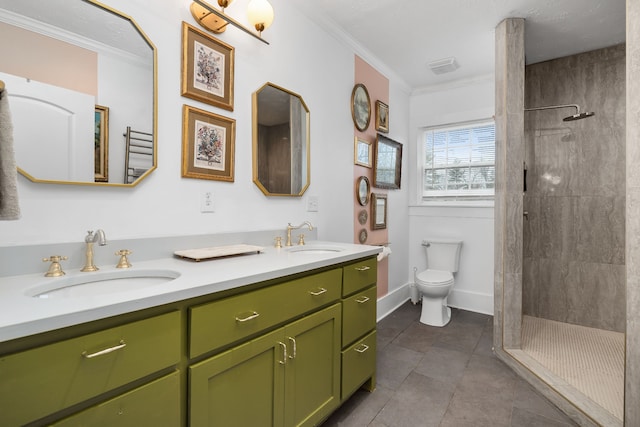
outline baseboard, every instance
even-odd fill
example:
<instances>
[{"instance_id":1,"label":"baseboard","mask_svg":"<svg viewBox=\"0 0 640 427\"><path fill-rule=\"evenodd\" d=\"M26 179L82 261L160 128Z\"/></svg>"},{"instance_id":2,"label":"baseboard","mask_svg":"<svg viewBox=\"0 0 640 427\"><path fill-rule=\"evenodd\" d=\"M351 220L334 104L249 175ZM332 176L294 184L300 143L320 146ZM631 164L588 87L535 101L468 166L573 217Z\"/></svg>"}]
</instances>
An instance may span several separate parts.
<instances>
[{"instance_id":1,"label":"baseboard","mask_svg":"<svg viewBox=\"0 0 640 427\"><path fill-rule=\"evenodd\" d=\"M447 301L449 306L460 309L490 315L494 314L494 308L493 295L454 289L449 296ZM377 302L377 320L379 321L394 311L408 300L410 299L410 284L408 283L379 298Z\"/></svg>"},{"instance_id":2,"label":"baseboard","mask_svg":"<svg viewBox=\"0 0 640 427\"><path fill-rule=\"evenodd\" d=\"M409 289L409 284L406 284L381 297L377 301L377 321L381 320L406 302L410 298Z\"/></svg>"},{"instance_id":3,"label":"baseboard","mask_svg":"<svg viewBox=\"0 0 640 427\"><path fill-rule=\"evenodd\" d=\"M463 290L457 290L454 288L447 299L447 304L452 307L484 314L493 315L494 313L494 300L493 295Z\"/></svg>"}]
</instances>

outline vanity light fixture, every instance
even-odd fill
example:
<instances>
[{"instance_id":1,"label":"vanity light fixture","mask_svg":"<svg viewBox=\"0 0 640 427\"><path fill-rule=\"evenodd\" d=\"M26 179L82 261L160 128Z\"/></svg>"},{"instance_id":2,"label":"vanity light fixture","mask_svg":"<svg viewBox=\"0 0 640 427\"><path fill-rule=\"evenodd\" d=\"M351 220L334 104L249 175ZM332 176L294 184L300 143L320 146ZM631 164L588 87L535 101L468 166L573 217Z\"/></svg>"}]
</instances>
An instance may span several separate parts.
<instances>
[{"instance_id":1,"label":"vanity light fixture","mask_svg":"<svg viewBox=\"0 0 640 427\"><path fill-rule=\"evenodd\" d=\"M208 30L218 34L224 32L228 24L230 24L250 35L267 44L270 44L260 36L262 31L270 26L273 21L274 15L273 8L267 0L251 0L248 6L247 11L250 23L256 28L257 34L229 16L223 11L231 4L233 0L216 0L221 10L202 0L193 0L190 10L195 20L203 27Z\"/></svg>"}]
</instances>

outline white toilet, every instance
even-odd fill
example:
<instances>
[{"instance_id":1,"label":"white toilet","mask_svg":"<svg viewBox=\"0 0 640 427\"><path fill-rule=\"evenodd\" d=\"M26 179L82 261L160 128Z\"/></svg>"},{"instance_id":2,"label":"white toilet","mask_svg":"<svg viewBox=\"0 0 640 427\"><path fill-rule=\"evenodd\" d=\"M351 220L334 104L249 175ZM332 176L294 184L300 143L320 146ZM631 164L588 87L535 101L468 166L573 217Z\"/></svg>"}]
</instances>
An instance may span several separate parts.
<instances>
[{"instance_id":1,"label":"white toilet","mask_svg":"<svg viewBox=\"0 0 640 427\"><path fill-rule=\"evenodd\" d=\"M418 292L422 295L422 309L420 322L427 325L440 327L445 326L451 319L451 310L447 305L447 298L454 284L453 274L458 271L462 241L435 239L423 240L422 244L426 249L428 269L415 275L415 280Z\"/></svg>"}]
</instances>

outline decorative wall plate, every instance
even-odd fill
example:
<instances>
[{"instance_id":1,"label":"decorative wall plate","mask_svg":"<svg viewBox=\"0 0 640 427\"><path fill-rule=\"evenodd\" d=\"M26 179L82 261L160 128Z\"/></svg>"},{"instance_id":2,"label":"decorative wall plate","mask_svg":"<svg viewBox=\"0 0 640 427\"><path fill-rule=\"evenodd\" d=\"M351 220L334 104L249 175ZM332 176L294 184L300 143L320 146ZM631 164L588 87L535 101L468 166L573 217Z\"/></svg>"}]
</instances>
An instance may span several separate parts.
<instances>
[{"instance_id":1,"label":"decorative wall plate","mask_svg":"<svg viewBox=\"0 0 640 427\"><path fill-rule=\"evenodd\" d=\"M361 225L365 225L367 221L368 217L368 213L366 209L362 209L359 213L358 216L358 220Z\"/></svg>"},{"instance_id":2,"label":"decorative wall plate","mask_svg":"<svg viewBox=\"0 0 640 427\"><path fill-rule=\"evenodd\" d=\"M368 235L368 234L366 229L361 229L359 233L359 241L362 245L363 244L367 241Z\"/></svg>"}]
</instances>

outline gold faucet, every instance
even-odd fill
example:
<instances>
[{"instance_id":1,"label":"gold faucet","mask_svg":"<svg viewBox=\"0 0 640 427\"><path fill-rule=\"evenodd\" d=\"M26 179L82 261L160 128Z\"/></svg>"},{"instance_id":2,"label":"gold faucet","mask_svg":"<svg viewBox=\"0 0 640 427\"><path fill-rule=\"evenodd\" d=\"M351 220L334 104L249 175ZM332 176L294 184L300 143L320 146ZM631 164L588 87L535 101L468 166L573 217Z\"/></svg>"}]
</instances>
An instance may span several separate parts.
<instances>
[{"instance_id":1,"label":"gold faucet","mask_svg":"<svg viewBox=\"0 0 640 427\"><path fill-rule=\"evenodd\" d=\"M58 255L54 255L47 258L42 259L43 262L52 262L48 270L45 274L45 277L59 277L65 275L65 272L61 269L60 261L69 259L65 256Z\"/></svg>"},{"instance_id":2,"label":"gold faucet","mask_svg":"<svg viewBox=\"0 0 640 427\"><path fill-rule=\"evenodd\" d=\"M298 226L292 226L292 224L288 222L287 229L287 235L286 246L292 246L291 237L291 232L293 229L297 229L301 228L306 225L310 231L313 230L313 226L309 221L305 221L305 222Z\"/></svg>"},{"instance_id":3,"label":"gold faucet","mask_svg":"<svg viewBox=\"0 0 640 427\"><path fill-rule=\"evenodd\" d=\"M85 266L80 270L83 272L94 272L100 269L94 265L93 255L94 257L93 249L93 245L96 241L101 247L107 244L105 233L101 228L94 233L91 229L85 237L86 249L86 259Z\"/></svg>"}]
</instances>

